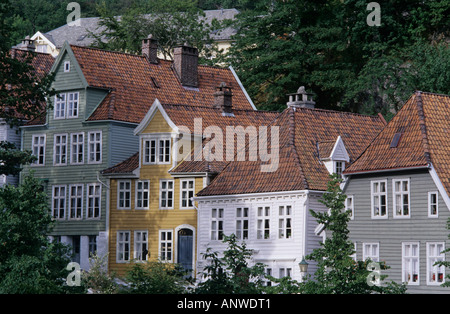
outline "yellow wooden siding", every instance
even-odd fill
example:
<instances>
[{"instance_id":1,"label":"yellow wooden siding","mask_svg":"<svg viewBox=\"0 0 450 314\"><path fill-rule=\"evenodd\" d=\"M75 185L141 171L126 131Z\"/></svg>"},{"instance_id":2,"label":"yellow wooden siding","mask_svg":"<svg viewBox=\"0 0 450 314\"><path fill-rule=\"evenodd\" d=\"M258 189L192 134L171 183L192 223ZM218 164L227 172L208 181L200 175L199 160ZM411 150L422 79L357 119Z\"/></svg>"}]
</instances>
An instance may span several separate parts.
<instances>
[{"instance_id":1,"label":"yellow wooden siding","mask_svg":"<svg viewBox=\"0 0 450 314\"><path fill-rule=\"evenodd\" d=\"M168 132L172 132L173 130L169 125L164 118L162 114L159 110L156 110L156 111L152 119L147 126L142 132L143 134L160 133Z\"/></svg>"}]
</instances>

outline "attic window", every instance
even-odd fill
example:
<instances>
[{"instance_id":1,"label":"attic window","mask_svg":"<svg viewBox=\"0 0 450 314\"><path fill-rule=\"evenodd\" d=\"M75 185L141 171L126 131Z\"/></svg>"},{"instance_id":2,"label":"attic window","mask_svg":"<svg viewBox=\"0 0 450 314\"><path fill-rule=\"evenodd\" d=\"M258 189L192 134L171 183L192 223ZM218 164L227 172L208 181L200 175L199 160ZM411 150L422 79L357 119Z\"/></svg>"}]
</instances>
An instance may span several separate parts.
<instances>
[{"instance_id":1,"label":"attic window","mask_svg":"<svg viewBox=\"0 0 450 314\"><path fill-rule=\"evenodd\" d=\"M396 133L394 136L392 141L390 145L390 148L395 148L397 147L402 134L403 133Z\"/></svg>"},{"instance_id":2,"label":"attic window","mask_svg":"<svg viewBox=\"0 0 450 314\"><path fill-rule=\"evenodd\" d=\"M65 63L64 61L64 72L70 72L70 61L66 61Z\"/></svg>"}]
</instances>

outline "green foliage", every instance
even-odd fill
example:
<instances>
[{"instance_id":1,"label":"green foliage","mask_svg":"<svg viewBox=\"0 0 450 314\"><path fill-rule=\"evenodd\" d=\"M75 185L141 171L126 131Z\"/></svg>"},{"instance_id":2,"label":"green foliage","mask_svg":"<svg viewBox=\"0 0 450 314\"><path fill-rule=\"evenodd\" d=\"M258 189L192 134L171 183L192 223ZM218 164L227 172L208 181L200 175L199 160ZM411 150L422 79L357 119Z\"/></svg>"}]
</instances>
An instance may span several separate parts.
<instances>
[{"instance_id":1,"label":"green foliage","mask_svg":"<svg viewBox=\"0 0 450 314\"><path fill-rule=\"evenodd\" d=\"M2 141L0 144L0 174L9 175L18 175L22 169L21 165L27 164L33 162L37 158L29 151L24 151L17 149L14 143L6 142Z\"/></svg>"},{"instance_id":2,"label":"green foliage","mask_svg":"<svg viewBox=\"0 0 450 314\"><path fill-rule=\"evenodd\" d=\"M250 294L261 293L264 288L262 280L264 276L264 264L258 263L251 267L247 264L253 253L247 248L245 242L239 243L234 234L228 236L224 236L223 242L227 244L227 248L223 253L223 257L219 257L218 252L213 252L209 247L202 257L208 261L208 265L204 269L203 277L205 281L199 283L196 293L201 294Z\"/></svg>"},{"instance_id":3,"label":"green foliage","mask_svg":"<svg viewBox=\"0 0 450 314\"><path fill-rule=\"evenodd\" d=\"M5 186L0 191L0 293L62 293L68 290L63 284L68 273L65 269L69 261L69 249L61 244L49 242L48 235L51 230L52 224L52 219L49 212L47 197L43 191L39 181L30 175L24 177L23 184L17 187Z\"/></svg>"},{"instance_id":4,"label":"green foliage","mask_svg":"<svg viewBox=\"0 0 450 314\"><path fill-rule=\"evenodd\" d=\"M82 273L82 285L88 289L89 289L92 294L114 294L119 292L119 286L116 282L116 277L114 273L108 273L107 266L107 255L103 256L94 255L90 257L90 266L89 271Z\"/></svg>"}]
</instances>

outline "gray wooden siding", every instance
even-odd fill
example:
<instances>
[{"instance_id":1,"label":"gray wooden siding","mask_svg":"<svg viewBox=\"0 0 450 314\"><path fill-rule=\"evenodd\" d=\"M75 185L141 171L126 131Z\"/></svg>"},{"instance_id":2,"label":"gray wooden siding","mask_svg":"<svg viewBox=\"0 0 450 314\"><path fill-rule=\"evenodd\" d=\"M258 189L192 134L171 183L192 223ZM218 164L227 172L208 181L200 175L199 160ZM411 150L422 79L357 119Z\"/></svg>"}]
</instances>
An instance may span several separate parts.
<instances>
[{"instance_id":1,"label":"gray wooden siding","mask_svg":"<svg viewBox=\"0 0 450 314\"><path fill-rule=\"evenodd\" d=\"M448 238L450 231L446 229L446 224L449 217L449 211L440 195L438 200L439 206L439 218L428 218L428 192L437 191L437 188L428 172L424 171L385 173L381 173L377 175L353 176L343 192L354 197L354 219L349 222L350 240L356 243L357 260L361 260L363 243L379 243L379 258L385 262L391 268L381 273L388 275L387 281L393 280L399 283L401 282L402 262L402 242L419 242L420 286L408 285L408 293L450 293L450 289L437 286L427 285L426 278L426 248L428 242L445 242L445 248L450 248L450 242ZM410 178L410 218L393 218L393 204L392 179ZM388 204L388 219L371 219L371 193L370 184L371 180L387 180ZM445 259L450 261L450 255L446 253ZM446 275L450 271L446 268Z\"/></svg>"},{"instance_id":2,"label":"gray wooden siding","mask_svg":"<svg viewBox=\"0 0 450 314\"><path fill-rule=\"evenodd\" d=\"M118 163L123 161L133 155L139 151L139 137L133 134L136 125L132 124L124 124L112 123L110 126L110 134L109 138L110 142L109 147L109 166L115 165Z\"/></svg>"}]
</instances>

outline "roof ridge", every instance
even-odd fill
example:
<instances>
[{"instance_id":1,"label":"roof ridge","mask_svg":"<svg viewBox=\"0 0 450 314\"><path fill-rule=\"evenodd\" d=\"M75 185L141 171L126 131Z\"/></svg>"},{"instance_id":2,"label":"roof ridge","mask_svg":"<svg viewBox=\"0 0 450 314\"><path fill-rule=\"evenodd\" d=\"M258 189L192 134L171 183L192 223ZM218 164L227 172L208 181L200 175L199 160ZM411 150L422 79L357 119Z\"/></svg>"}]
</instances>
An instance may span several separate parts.
<instances>
[{"instance_id":1,"label":"roof ridge","mask_svg":"<svg viewBox=\"0 0 450 314\"><path fill-rule=\"evenodd\" d=\"M422 144L424 152L425 158L429 164L430 162L431 164L431 157L429 148L427 130L425 120L425 116L423 108L423 104L422 100L421 93L422 92L418 91L416 93L416 107L419 119L419 128L421 132L422 136Z\"/></svg>"},{"instance_id":2,"label":"roof ridge","mask_svg":"<svg viewBox=\"0 0 450 314\"><path fill-rule=\"evenodd\" d=\"M420 91L416 91L416 93L431 95L439 96L450 97L450 95L445 94L441 93L431 92Z\"/></svg>"},{"instance_id":3,"label":"roof ridge","mask_svg":"<svg viewBox=\"0 0 450 314\"><path fill-rule=\"evenodd\" d=\"M211 106L203 105L198 105L180 104L160 103L164 106L180 106L192 108L200 108L217 110L221 110L220 108L216 108ZM278 111L273 110L273 111L260 110L248 109L237 108L233 108L233 111L250 112L261 113L266 114L264 113L280 114L280 112Z\"/></svg>"},{"instance_id":4,"label":"roof ridge","mask_svg":"<svg viewBox=\"0 0 450 314\"><path fill-rule=\"evenodd\" d=\"M130 53L112 50L98 48L96 47L86 46L82 46L73 44L69 44L71 48L74 47L83 49L88 50L93 50L102 52L106 53L110 53L119 54L130 56L142 58L146 58L146 56L133 53ZM168 60L163 60L166 61ZM161 58L160 60L162 60Z\"/></svg>"},{"instance_id":5,"label":"roof ridge","mask_svg":"<svg viewBox=\"0 0 450 314\"><path fill-rule=\"evenodd\" d=\"M318 107L313 108L301 107L296 107L296 112L299 112L300 110L305 111L313 111L311 112L317 111L333 113L337 113L345 115L350 115L366 117L371 118L380 118L378 114L376 115L371 115L358 113L354 112L344 111L330 109L316 108Z\"/></svg>"}]
</instances>

